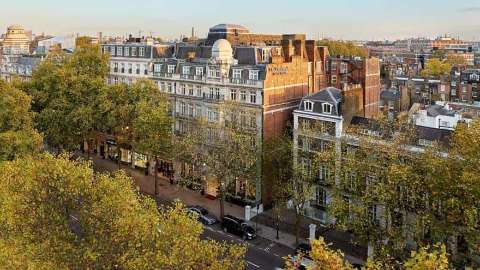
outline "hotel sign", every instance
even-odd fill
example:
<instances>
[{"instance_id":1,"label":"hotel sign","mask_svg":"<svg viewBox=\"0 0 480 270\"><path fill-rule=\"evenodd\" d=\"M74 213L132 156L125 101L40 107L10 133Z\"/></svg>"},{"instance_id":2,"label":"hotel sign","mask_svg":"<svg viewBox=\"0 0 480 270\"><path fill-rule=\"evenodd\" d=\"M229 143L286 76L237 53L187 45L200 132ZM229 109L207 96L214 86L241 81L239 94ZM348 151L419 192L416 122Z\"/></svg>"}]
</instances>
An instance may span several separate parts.
<instances>
[{"instance_id":1,"label":"hotel sign","mask_svg":"<svg viewBox=\"0 0 480 270\"><path fill-rule=\"evenodd\" d=\"M269 70L271 70L272 74L277 75L283 74L287 74L288 72L288 67L273 67Z\"/></svg>"}]
</instances>

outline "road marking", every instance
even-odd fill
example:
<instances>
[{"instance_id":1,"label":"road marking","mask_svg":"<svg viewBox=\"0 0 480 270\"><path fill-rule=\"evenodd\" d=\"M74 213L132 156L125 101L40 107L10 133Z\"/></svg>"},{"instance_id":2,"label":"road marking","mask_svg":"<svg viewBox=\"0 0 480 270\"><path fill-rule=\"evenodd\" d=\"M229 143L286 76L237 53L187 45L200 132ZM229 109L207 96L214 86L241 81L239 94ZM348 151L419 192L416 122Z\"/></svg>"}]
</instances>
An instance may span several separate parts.
<instances>
[{"instance_id":1,"label":"road marking","mask_svg":"<svg viewBox=\"0 0 480 270\"><path fill-rule=\"evenodd\" d=\"M249 264L257 268L259 268L261 267L249 261L247 261L247 264Z\"/></svg>"},{"instance_id":2,"label":"road marking","mask_svg":"<svg viewBox=\"0 0 480 270\"><path fill-rule=\"evenodd\" d=\"M275 253L273 253L274 256L279 257L281 256Z\"/></svg>"},{"instance_id":3,"label":"road marking","mask_svg":"<svg viewBox=\"0 0 480 270\"><path fill-rule=\"evenodd\" d=\"M270 245L264 249L266 252L269 252L271 249L272 248L275 246L275 243L270 243L272 244L268 244Z\"/></svg>"}]
</instances>

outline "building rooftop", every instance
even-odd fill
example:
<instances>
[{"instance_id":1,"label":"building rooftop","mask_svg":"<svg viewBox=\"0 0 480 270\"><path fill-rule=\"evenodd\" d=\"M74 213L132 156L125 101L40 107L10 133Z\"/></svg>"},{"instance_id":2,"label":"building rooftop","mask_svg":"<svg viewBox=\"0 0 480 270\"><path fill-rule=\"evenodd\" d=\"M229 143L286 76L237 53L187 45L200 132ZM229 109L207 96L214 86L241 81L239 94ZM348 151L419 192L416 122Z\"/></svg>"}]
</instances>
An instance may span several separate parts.
<instances>
[{"instance_id":1,"label":"building rooftop","mask_svg":"<svg viewBox=\"0 0 480 270\"><path fill-rule=\"evenodd\" d=\"M455 112L447 109L444 106L436 104L430 106L426 109L427 113L428 116L432 117L436 117L440 115L449 116L455 116Z\"/></svg>"}]
</instances>

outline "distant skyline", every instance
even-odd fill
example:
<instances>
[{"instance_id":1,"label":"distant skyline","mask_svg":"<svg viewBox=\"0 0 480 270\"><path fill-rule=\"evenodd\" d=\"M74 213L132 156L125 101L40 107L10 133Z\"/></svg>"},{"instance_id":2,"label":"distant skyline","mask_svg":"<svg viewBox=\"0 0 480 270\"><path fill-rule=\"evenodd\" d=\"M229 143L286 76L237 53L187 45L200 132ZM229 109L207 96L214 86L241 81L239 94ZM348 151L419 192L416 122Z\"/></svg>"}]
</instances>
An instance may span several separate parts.
<instances>
[{"instance_id":1,"label":"distant skyline","mask_svg":"<svg viewBox=\"0 0 480 270\"><path fill-rule=\"evenodd\" d=\"M126 0L91 0L73 1L51 0L4 0L0 7L0 32L4 33L10 24L19 24L37 34L44 32L49 34L60 35L75 33L95 35L98 31L108 35L124 35L129 34L138 35L141 30L143 35L152 34L167 39L174 39L184 35L189 35L193 26L198 37L204 37L211 26L221 23L232 23L244 25L254 33L305 33L310 38L330 37L337 39L360 40L392 40L409 37L434 37L445 34L469 40L480 40L480 0L342 0L331 1L319 0L248 0L237 1L223 0L144 0L140 1Z\"/></svg>"}]
</instances>

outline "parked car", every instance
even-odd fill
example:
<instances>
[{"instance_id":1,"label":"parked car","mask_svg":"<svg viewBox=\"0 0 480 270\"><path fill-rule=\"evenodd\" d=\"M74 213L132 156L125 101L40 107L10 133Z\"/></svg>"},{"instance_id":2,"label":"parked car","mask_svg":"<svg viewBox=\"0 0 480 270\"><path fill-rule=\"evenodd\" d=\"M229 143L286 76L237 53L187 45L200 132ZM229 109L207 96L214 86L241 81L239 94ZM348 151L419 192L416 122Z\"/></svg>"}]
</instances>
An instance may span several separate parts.
<instances>
[{"instance_id":1,"label":"parked car","mask_svg":"<svg viewBox=\"0 0 480 270\"><path fill-rule=\"evenodd\" d=\"M226 232L234 234L240 236L245 240L250 240L255 238L256 237L256 233L254 228L247 224L244 220L228 215L227 215L223 218L221 226L225 233Z\"/></svg>"},{"instance_id":2,"label":"parked car","mask_svg":"<svg viewBox=\"0 0 480 270\"><path fill-rule=\"evenodd\" d=\"M205 225L211 225L216 223L219 221L214 216L209 214L208 210L200 206L189 206L191 207L187 207L187 209L189 212L190 213L194 213L198 215L198 221Z\"/></svg>"}]
</instances>

